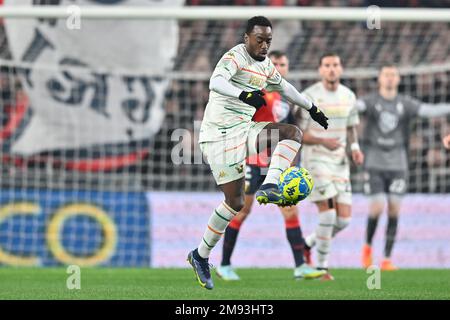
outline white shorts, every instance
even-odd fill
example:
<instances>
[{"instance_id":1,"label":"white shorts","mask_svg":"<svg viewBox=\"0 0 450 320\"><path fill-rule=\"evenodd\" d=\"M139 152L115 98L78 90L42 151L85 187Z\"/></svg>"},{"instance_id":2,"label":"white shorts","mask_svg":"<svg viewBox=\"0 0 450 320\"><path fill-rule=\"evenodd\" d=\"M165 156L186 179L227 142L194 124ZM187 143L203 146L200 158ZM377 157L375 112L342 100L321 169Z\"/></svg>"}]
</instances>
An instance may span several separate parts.
<instances>
[{"instance_id":1,"label":"white shorts","mask_svg":"<svg viewBox=\"0 0 450 320\"><path fill-rule=\"evenodd\" d=\"M204 142L200 143L200 148L208 163L215 179L216 183L220 185L243 178L245 174L245 168L246 158L257 153L256 143L258 134L271 122L251 122L249 126L238 135L229 139L217 141Z\"/></svg>"},{"instance_id":2,"label":"white shorts","mask_svg":"<svg viewBox=\"0 0 450 320\"><path fill-rule=\"evenodd\" d=\"M350 177L350 168L348 164L344 165L337 165L313 161L306 168L311 174L314 181L314 187L308 199L313 202L321 201L336 197L336 201L339 203L351 205L352 203L352 197Z\"/></svg>"}]
</instances>

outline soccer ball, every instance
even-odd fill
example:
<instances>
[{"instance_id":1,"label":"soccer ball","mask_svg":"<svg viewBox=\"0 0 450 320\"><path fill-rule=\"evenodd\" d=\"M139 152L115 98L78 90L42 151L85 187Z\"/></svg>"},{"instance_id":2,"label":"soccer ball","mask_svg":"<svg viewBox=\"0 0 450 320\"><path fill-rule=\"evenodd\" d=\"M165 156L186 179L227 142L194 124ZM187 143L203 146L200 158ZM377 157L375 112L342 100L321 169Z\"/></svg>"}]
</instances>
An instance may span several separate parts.
<instances>
[{"instance_id":1,"label":"soccer ball","mask_svg":"<svg viewBox=\"0 0 450 320\"><path fill-rule=\"evenodd\" d=\"M285 170L280 176L278 187L279 185L279 190L287 201L288 202L294 205L308 197L311 192L313 188L314 184L313 180L310 174L305 168L301 168L293 166Z\"/></svg>"}]
</instances>

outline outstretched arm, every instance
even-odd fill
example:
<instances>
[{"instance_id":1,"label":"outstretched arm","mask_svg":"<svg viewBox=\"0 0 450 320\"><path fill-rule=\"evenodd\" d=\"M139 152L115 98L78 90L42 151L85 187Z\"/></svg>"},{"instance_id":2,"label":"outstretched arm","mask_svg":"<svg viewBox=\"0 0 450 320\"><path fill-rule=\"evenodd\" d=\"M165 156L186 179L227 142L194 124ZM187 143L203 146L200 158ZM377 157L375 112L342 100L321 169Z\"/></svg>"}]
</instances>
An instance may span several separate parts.
<instances>
[{"instance_id":1,"label":"outstretched arm","mask_svg":"<svg viewBox=\"0 0 450 320\"><path fill-rule=\"evenodd\" d=\"M326 129L328 128L328 119L322 111L316 106L303 94L297 91L297 90L293 85L286 81L287 80L282 79L279 85L279 91L286 99L292 103L301 107L309 111L311 118L317 122Z\"/></svg>"},{"instance_id":2,"label":"outstretched arm","mask_svg":"<svg viewBox=\"0 0 450 320\"><path fill-rule=\"evenodd\" d=\"M445 103L431 104L425 103L423 103L419 105L418 116L424 118L429 118L442 116L450 114L450 104Z\"/></svg>"}]
</instances>

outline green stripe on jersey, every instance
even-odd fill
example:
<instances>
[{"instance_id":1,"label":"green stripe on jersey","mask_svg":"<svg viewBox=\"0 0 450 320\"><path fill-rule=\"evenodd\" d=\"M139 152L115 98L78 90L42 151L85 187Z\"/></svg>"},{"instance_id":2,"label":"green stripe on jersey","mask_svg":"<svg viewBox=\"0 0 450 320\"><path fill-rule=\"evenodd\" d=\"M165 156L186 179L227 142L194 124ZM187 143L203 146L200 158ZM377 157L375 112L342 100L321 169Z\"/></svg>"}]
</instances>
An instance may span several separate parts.
<instances>
[{"instance_id":1,"label":"green stripe on jersey","mask_svg":"<svg viewBox=\"0 0 450 320\"><path fill-rule=\"evenodd\" d=\"M220 127L218 128L219 130L228 129L232 128L243 123L245 123L248 121L242 121L240 122L230 126L224 127Z\"/></svg>"}]
</instances>

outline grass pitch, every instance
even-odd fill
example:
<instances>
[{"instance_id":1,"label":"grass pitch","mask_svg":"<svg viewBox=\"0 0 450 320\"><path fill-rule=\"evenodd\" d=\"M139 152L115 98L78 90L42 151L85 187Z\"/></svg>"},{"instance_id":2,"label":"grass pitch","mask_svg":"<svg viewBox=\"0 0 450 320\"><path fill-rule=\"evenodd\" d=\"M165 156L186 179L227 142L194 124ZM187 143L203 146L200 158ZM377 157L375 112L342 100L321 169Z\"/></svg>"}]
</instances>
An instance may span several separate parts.
<instances>
[{"instance_id":1,"label":"grass pitch","mask_svg":"<svg viewBox=\"0 0 450 320\"><path fill-rule=\"evenodd\" d=\"M66 282L69 275L64 268L10 268L2 267L0 271L0 299L143 299L150 300L165 299L169 300L212 299L230 300L251 299L310 299L314 300L331 299L450 299L450 270L437 269L403 270L381 273L381 290L371 290L367 289L367 279L371 275L360 269L337 269L332 272L337 280L325 282L314 280L293 280L292 269L237 269L242 280L238 282L226 282L220 279L214 273L215 287L212 291L201 288L196 281L192 269L147 269L89 268L81 269L81 290L67 290Z\"/></svg>"}]
</instances>

